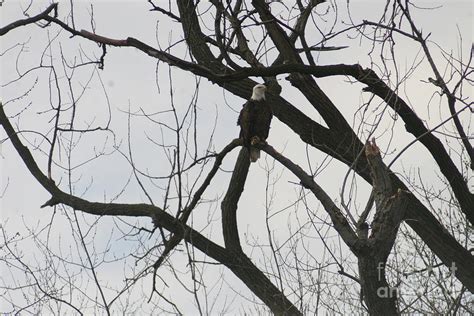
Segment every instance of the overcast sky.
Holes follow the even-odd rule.
[[[156,60],[132,48],[108,48],[104,70],[95,70],[91,67],[80,67],[75,74],[73,88],[77,97],[87,81],[91,80],[78,104],[81,109],[76,127],[105,126],[111,109],[111,127],[115,133],[99,132],[84,136],[75,151],[71,164],[76,167],[73,174],[75,193],[93,201],[108,201],[127,188],[117,201],[132,203],[148,202],[133,179],[129,182],[131,169],[126,159],[117,153],[83,164],[104,146],[106,152],[113,152],[114,144],[127,153],[127,111],[153,113],[170,109],[170,90],[169,68],[162,63],[157,69]],[[30,68],[39,65],[42,51],[47,49],[48,38],[58,37],[53,46],[54,62],[64,79],[59,57],[60,47],[71,64],[80,49],[98,56],[102,52],[96,45],[85,40],[72,38],[63,31],[58,35],[56,27],[45,29],[30,25],[12,31],[1,38],[1,67],[2,100],[9,115],[20,113],[12,122],[27,130],[48,131],[53,113],[44,113],[49,107],[48,69],[42,69],[32,72],[19,81],[6,85]],[[274,234],[282,241],[286,240],[299,219],[306,220],[302,205],[292,205],[300,196],[300,189],[295,178],[263,153],[262,159],[251,167],[245,191],[239,206],[239,227],[245,250],[257,260],[263,258],[251,244],[266,243],[265,213],[266,193],[273,198],[271,213],[275,213],[269,223]],[[17,232],[23,237],[28,235],[28,227],[40,228],[55,220],[51,234],[57,238],[51,247],[67,249],[72,241],[68,236],[71,230],[67,217],[62,213],[54,215],[52,208],[38,208],[50,197],[33,179],[8,141],[2,142],[0,164],[1,223],[11,238]],[[164,47],[181,37],[181,26],[150,10],[147,1],[93,1],[96,33],[118,39],[134,37],[155,47]],[[212,135],[212,150],[219,151],[239,134],[236,119],[241,106],[245,101],[202,79],[197,100],[198,135],[200,155],[204,154]],[[466,61],[472,42],[472,1],[424,1],[425,6],[441,6],[439,10],[417,11],[415,19],[424,34],[431,33],[430,39],[457,56],[461,51]],[[144,119],[134,118],[132,122],[132,146],[137,166],[153,175],[164,176],[169,172],[169,164],[164,158],[162,151],[151,143],[147,136],[157,141],[163,136],[170,145],[173,136]],[[430,128],[445,118],[448,111],[439,106],[439,99],[433,96],[433,85],[423,82],[433,75],[424,62],[401,89],[401,93]],[[356,110],[371,96],[361,92],[362,84],[351,84],[341,76],[317,81],[352,125],[359,126],[361,112]],[[312,168],[328,165],[315,179],[334,199],[340,201],[341,184],[348,171],[347,166],[333,160],[313,149],[307,149]],[[317,64],[358,63],[365,67],[371,67],[367,42],[351,40],[344,35],[334,39],[329,45],[350,45],[346,50],[316,54]],[[292,131],[274,118],[268,142],[305,169],[309,169],[306,149]],[[387,116],[375,134],[388,162],[414,138],[405,132],[403,124],[398,120],[392,129],[392,118]],[[423,148],[415,144],[394,167],[396,171],[416,170],[428,181],[439,182],[430,157]],[[137,247],[137,240],[118,240],[119,233],[110,219],[101,219],[94,237],[97,249],[106,249],[105,240],[112,236],[112,252],[118,256],[125,255]],[[171,71],[175,103],[180,116],[184,114],[195,93],[196,78],[173,67]],[[194,216],[195,225],[221,244],[219,203],[203,204],[198,210],[203,217]],[[400,76],[404,75],[413,63],[421,60],[421,51],[415,44],[399,38],[396,46]],[[310,104],[280,75],[279,79],[283,87],[282,95],[313,119],[323,123]],[[377,19],[382,1],[350,1],[352,20]],[[0,9],[2,26],[23,17],[22,11],[30,1],[5,0]],[[90,1],[77,1],[74,8],[76,29],[92,30],[89,21]],[[222,172],[212,184],[206,196],[209,200],[222,198],[231,173]],[[123,264],[111,264],[99,269],[101,278],[113,284],[117,275],[124,275]],[[370,188],[362,181],[358,181],[354,207],[364,208]],[[251,296],[238,280],[226,273],[226,279],[236,291],[247,297]],[[163,191],[147,182],[147,187],[158,205],[162,205]],[[33,259],[35,246],[28,240],[20,244],[27,260]],[[224,160],[223,170],[231,172],[237,153],[236,149]],[[54,165],[53,174],[66,188],[67,178],[65,171]],[[230,301],[237,296],[233,306],[236,312],[245,301],[225,286]],[[48,6],[48,1],[35,1],[29,12],[31,16]],[[340,15],[337,26],[349,20],[343,0],[338,5]],[[68,1],[59,4],[59,17],[64,20],[69,11]],[[218,280],[222,268],[210,267],[207,278]],[[377,120],[380,108],[375,107],[377,100],[367,115],[369,120]],[[35,155],[42,169],[46,170],[46,157],[36,150]],[[188,57],[183,45],[179,45],[171,51],[181,57]],[[280,180],[266,192],[266,174],[271,168],[270,181]],[[44,146],[39,136],[24,135],[34,145]],[[319,211],[322,219],[326,216],[315,201],[309,197],[314,212]],[[176,300],[190,302],[189,312],[193,312],[192,297],[184,295]],[[63,104],[68,104],[70,97],[63,82]],[[319,242],[308,246],[322,254],[324,249]],[[185,258],[177,256],[171,259],[179,262],[184,271]],[[149,294],[150,280],[146,280],[143,291]],[[9,102],[32,88],[31,92],[23,98]],[[0,298],[0,312],[9,310]],[[362,131],[361,140],[367,140],[368,128]],[[151,229],[151,223],[147,218],[140,223]],[[317,11],[324,12],[330,4],[322,4]],[[178,288],[170,275],[165,275],[166,280]],[[66,166],[67,158],[61,155],[61,162]],[[86,216],[82,223],[96,220]],[[0,140],[5,139],[5,132],[0,130]],[[16,58],[22,46],[25,52]],[[471,119],[464,114],[464,123]],[[18,42],[26,45],[13,47]],[[45,64],[50,63],[46,53]],[[159,118],[171,119],[165,114]],[[434,58],[441,59],[437,52]]]

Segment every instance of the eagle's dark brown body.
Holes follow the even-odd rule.
[[[240,138],[243,139],[243,145],[249,149],[251,162],[255,162],[260,157],[260,150],[252,147],[252,144],[265,141],[269,134],[271,120],[273,115],[270,107],[264,99],[259,101],[250,99],[245,103],[240,113],[237,123],[241,127],[240,134]]]

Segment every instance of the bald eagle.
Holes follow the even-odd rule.
[[[257,161],[260,156],[260,149],[253,147],[253,145],[263,142],[267,139],[269,132],[271,119],[273,115],[270,107],[265,99],[266,86],[262,84],[257,84],[253,89],[252,97],[244,104],[239,116],[237,123],[240,127],[240,137],[243,141],[243,145],[249,150],[250,156],[250,161],[253,162]]]

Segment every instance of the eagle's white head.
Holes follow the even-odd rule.
[[[265,96],[266,86],[262,84],[258,84],[253,87],[253,92],[251,98],[253,100],[258,101],[265,100]]]

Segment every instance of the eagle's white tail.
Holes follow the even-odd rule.
[[[256,162],[260,157],[260,149],[255,148],[251,147],[250,150],[250,161],[252,162]]]

